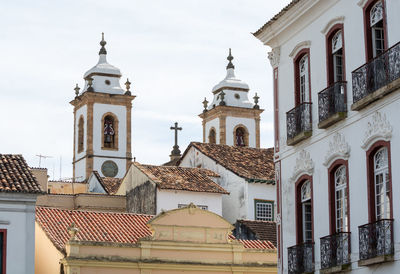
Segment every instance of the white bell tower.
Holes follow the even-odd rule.
[[[132,100],[136,97],[131,95],[129,79],[125,84],[127,90],[123,90],[120,85],[120,79],[122,75],[119,69],[109,64],[106,59],[107,53],[105,46],[104,34],[102,34],[101,46],[98,63],[84,74],[85,85],[83,91],[79,92],[80,89],[77,84],[75,90],[76,97],[70,102],[74,107],[74,139],[73,162],[73,173],[74,181],[83,181],[88,179],[92,171],[98,171],[101,176],[121,178],[124,176],[132,158],[131,151],[131,116]]]

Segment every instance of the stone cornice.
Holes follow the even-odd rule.
[[[199,114],[199,117],[203,119],[208,121],[220,116],[231,116],[235,117],[252,118],[259,118],[260,114],[264,111],[263,109],[245,108],[229,106],[216,106],[216,107],[203,113]]]
[[[95,92],[84,92],[84,93],[74,98],[70,103],[72,105],[77,109],[89,103],[101,103],[115,105],[123,105],[129,107],[131,107],[131,101],[137,96],[131,95],[124,95],[114,94]]]

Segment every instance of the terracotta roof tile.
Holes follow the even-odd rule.
[[[281,11],[274,16],[260,28],[255,32],[252,34],[255,36],[257,36],[264,30],[269,26],[279,19],[281,17],[289,10],[293,7],[299,2],[303,0],[292,0],[288,5],[284,7]]]
[[[78,241],[85,241],[124,243],[135,243],[141,238],[152,235],[146,223],[154,216],[141,214],[127,213],[101,212],[90,211],[72,210],[44,207],[36,207],[36,221],[40,226],[58,250],[65,253],[65,245],[68,241],[70,237],[68,231],[69,226],[74,222],[79,231],[76,236]],[[256,240],[237,240],[243,244],[245,248],[256,249],[276,249],[272,242]],[[231,234],[229,239],[236,239]]]
[[[170,189],[190,191],[201,192],[208,192],[225,194],[229,194],[226,190],[213,181],[210,177],[219,177],[219,175],[210,170],[198,168],[190,168],[171,166],[162,166],[144,165],[134,162],[133,164],[149,177],[153,181],[155,182],[160,189]]]
[[[113,242],[116,243],[136,243],[139,238],[152,235],[146,224],[153,216],[140,214],[126,213],[104,212],[88,211],[72,210],[44,207],[36,207],[36,221],[41,227],[59,251],[64,251],[66,242],[70,239],[68,228],[73,222],[81,230],[77,234],[77,239],[83,241]]]
[[[234,173],[240,177],[253,181],[264,181],[271,183],[275,183],[274,162],[273,158],[274,156],[274,152],[273,148],[264,149],[256,148],[232,146],[197,142],[192,142],[185,151],[182,157],[182,159],[189,150],[191,146],[193,146],[208,157],[216,161],[216,163],[221,165]]]
[[[108,177],[101,177],[97,171],[93,171],[94,174],[100,183],[103,187],[105,191],[109,194],[115,194],[118,190],[122,182],[122,179],[118,178]]]
[[[43,192],[36,178],[32,173],[30,169],[22,155],[4,154],[0,154],[0,192],[13,192],[36,193],[43,193]]]
[[[257,239],[262,240],[270,241],[271,242],[276,246],[277,241],[276,236],[277,238],[276,229],[276,222],[270,221],[265,221],[255,220],[257,221],[249,220],[238,220],[237,222],[245,226],[253,232],[257,238]]]

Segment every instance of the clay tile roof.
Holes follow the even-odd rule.
[[[118,190],[122,182],[122,179],[118,178],[108,177],[101,177],[97,171],[93,171],[94,174],[100,183],[103,187],[105,191],[109,194],[115,194]]]
[[[126,213],[104,212],[88,211],[72,210],[44,207],[36,207],[36,221],[59,251],[64,252],[66,242],[70,239],[68,228],[73,222],[80,231],[76,235],[78,240],[83,241],[111,242],[116,243],[136,243],[139,238],[152,235],[146,224],[153,216],[140,214]]]
[[[190,191],[201,192],[208,192],[226,194],[230,193],[213,181],[210,177],[219,177],[219,175],[207,169],[179,167],[175,166],[162,166],[144,165],[134,162],[133,164],[149,177],[154,182],[155,182],[160,189],[170,189]]]
[[[30,169],[22,155],[4,154],[0,154],[0,192],[12,192],[35,193],[43,193],[43,192],[36,178],[32,173]]]
[[[237,220],[239,221],[236,221],[245,226],[253,232],[257,238],[257,239],[262,240],[269,241],[276,245],[276,236],[277,238],[276,229],[276,222],[271,221],[249,220]]]
[[[249,240],[237,239],[232,235],[230,235],[229,238],[234,240],[235,239],[244,245],[245,248],[254,249],[276,249],[276,247],[271,241],[261,240]]]
[[[252,34],[255,36],[257,36],[269,26],[271,25],[281,17],[289,10],[293,7],[299,2],[303,0],[292,0],[288,5],[283,8],[280,12],[273,17],[260,28],[255,32]]]
[[[252,182],[265,182],[275,184],[274,161],[274,152],[273,148],[264,149],[256,148],[232,146],[197,142],[192,142],[185,151],[182,157],[183,158],[191,146],[193,146],[208,157],[214,160],[216,163],[221,165],[235,174]]]

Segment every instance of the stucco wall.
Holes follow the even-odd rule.
[[[254,201],[257,200],[261,200],[272,201],[274,204],[274,218],[276,215],[276,186],[274,185],[269,185],[265,183],[248,183],[248,214],[247,212],[248,219],[253,220],[255,219],[255,206]]]
[[[228,116],[226,119],[226,144],[229,145],[234,145],[234,130],[236,126],[240,125],[244,125],[246,128],[248,132],[249,136],[249,142],[248,146],[251,147],[256,147],[255,121],[256,120],[247,118],[231,117]]]
[[[55,274],[60,273],[60,260],[64,257],[62,253],[54,247],[54,246],[45,233],[37,223],[35,223],[35,274]]]
[[[21,194],[0,192],[0,229],[7,229],[6,269],[6,273],[15,274],[34,274],[35,252],[35,207],[36,195],[30,194]]]
[[[156,185],[150,181],[146,181],[146,182],[133,188],[126,193],[127,205],[127,211],[129,212],[141,214],[147,214],[156,215],[156,195],[157,197]]]
[[[219,122],[219,118],[216,118],[212,120],[207,122],[205,126],[206,130],[205,131],[205,138],[204,142],[208,143],[209,141],[209,137],[210,129],[213,128],[215,129],[216,133],[216,143],[219,144],[220,142],[220,133]]]

